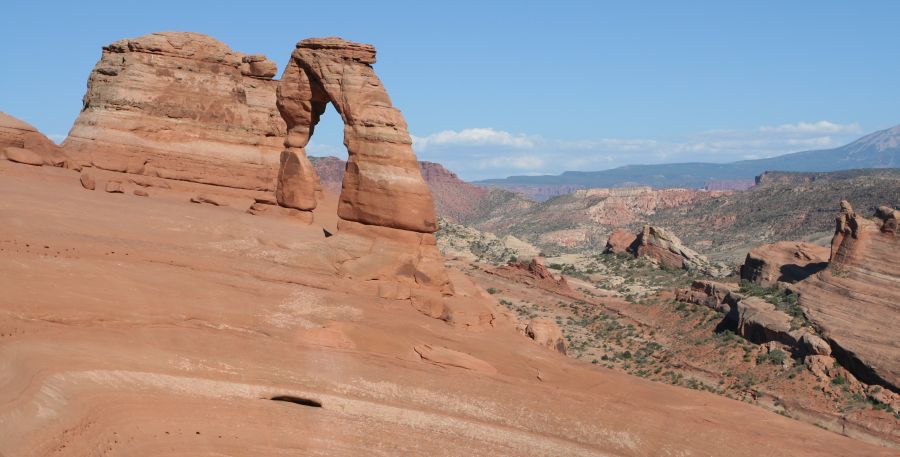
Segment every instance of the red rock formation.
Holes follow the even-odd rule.
[[[633,254],[638,257],[643,256],[654,259],[662,265],[671,268],[682,268],[697,271],[712,276],[718,277],[727,276],[731,269],[723,264],[712,263],[704,256],[685,246],[678,237],[663,228],[645,225],[633,245]]]
[[[66,162],[66,156],[58,146],[32,126],[5,113],[0,112],[0,159],[4,158],[12,161],[34,165],[41,165],[64,166]]]
[[[476,216],[480,213],[490,191],[484,188],[463,181],[454,173],[437,163],[420,161],[418,165],[423,178],[431,190],[437,215],[453,222],[461,222]],[[346,166],[346,162],[335,157],[309,157],[324,189],[336,194],[340,193],[341,186]]]
[[[900,359],[896,356],[898,349],[897,330],[900,326],[900,241],[896,233],[898,211],[887,207],[880,208],[874,219],[868,219],[854,211],[847,201],[841,203],[841,213],[837,219],[828,268],[794,286],[800,293],[800,303],[809,319],[831,344],[835,357],[860,380],[869,384],[880,384],[896,392],[900,389]]]
[[[606,226],[621,227],[637,222],[645,216],[652,215],[658,210],[683,206],[701,200],[720,195],[722,192],[706,192],[680,188],[653,190],[649,187],[635,187],[631,188],[598,188],[578,190],[573,193],[575,198],[597,200],[587,210],[592,221]]]
[[[566,295],[573,293],[564,276],[555,277],[549,269],[545,266],[543,258],[539,257],[533,257],[529,262],[511,262],[507,265],[495,268],[491,273],[512,279],[524,284],[531,285]]]
[[[399,111],[393,107],[387,93],[371,67],[375,62],[375,49],[370,45],[350,42],[337,38],[318,38],[299,41],[278,88],[278,107],[289,127],[279,180],[279,189],[292,185],[298,209],[311,209],[315,205],[312,167],[305,155],[304,149],[327,103],[332,103],[340,114],[345,125],[345,141],[349,156],[337,213],[343,220],[424,233],[433,233],[437,228],[431,194],[419,171],[405,122]]]
[[[617,229],[609,236],[605,250],[607,252],[616,254],[629,252],[632,248],[637,239],[637,235],[625,230]]]
[[[221,42],[202,34],[179,32],[163,32],[118,41],[104,47],[102,56],[90,75],[83,108],[63,145],[78,165],[88,165],[104,169],[239,188],[259,190],[274,190],[278,156],[285,132],[284,123],[275,108],[275,64],[261,55],[246,56],[233,51]]]
[[[829,249],[811,243],[790,241],[783,241],[757,247],[750,251],[740,269],[741,278],[756,284],[768,286],[780,281],[793,283],[803,279],[825,268],[829,255]]]
[[[554,321],[547,319],[534,319],[527,323],[524,329],[524,334],[540,345],[554,350],[564,355],[567,354],[567,343],[560,328]]]

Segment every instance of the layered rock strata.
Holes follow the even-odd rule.
[[[281,158],[277,192],[280,205],[309,210],[315,207],[313,169],[305,154],[305,148],[328,102],[333,104],[344,122],[344,140],[349,156],[338,206],[338,216],[346,221],[423,233],[433,233],[437,227],[431,194],[421,175],[404,119],[392,103],[371,65],[375,63],[375,49],[371,46],[332,37],[307,39],[298,42],[278,88],[278,108],[287,123],[289,130]]]
[[[792,283],[804,279],[826,267],[830,252],[828,248],[805,242],[784,241],[760,246],[750,251],[740,269],[741,278],[759,285],[769,286],[777,282],[785,282]]]
[[[183,32],[162,32],[114,42],[104,47],[101,58],[89,76],[82,110],[63,145],[77,166],[91,166],[103,169],[252,190],[274,190],[278,159],[286,128],[275,107],[276,65],[262,55],[243,55],[207,35]]]
[[[800,293],[800,304],[808,318],[831,344],[835,357],[860,380],[870,384],[879,384],[896,392],[900,391],[900,360],[896,355],[900,349],[897,331],[900,325],[900,239],[896,234],[900,212],[890,207],[880,207],[873,218],[867,218],[854,211],[850,203],[843,201],[837,221],[828,268],[795,286]]]
[[[0,111],[0,159],[6,159],[11,161],[33,165],[65,166],[67,158],[63,151],[57,145],[31,125]]]
[[[661,265],[670,268],[679,268],[693,271],[715,277],[724,277],[730,273],[730,268],[726,265],[710,261],[709,259],[684,245],[680,239],[672,233],[660,227],[645,225],[639,234],[631,234],[623,230],[616,230],[609,236],[606,246],[606,253],[629,253],[637,257],[645,257],[650,258]]]

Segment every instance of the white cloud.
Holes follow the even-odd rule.
[[[844,124],[839,124],[824,120],[816,122],[801,122],[794,124],[785,124],[777,126],[761,126],[758,130],[762,132],[797,133],[805,133],[803,134],[814,133],[857,134],[862,133],[862,130],[858,123]]]
[[[67,135],[65,134],[48,134],[47,137],[52,141],[57,144],[60,144],[66,139]]]
[[[824,120],[740,129],[711,130],[683,136],[664,138],[598,138],[573,140],[547,139],[537,135],[510,132],[488,128],[470,128],[457,131],[447,130],[424,136],[413,136],[414,147],[419,159],[439,162],[466,179],[471,180],[515,174],[556,174],[566,171],[589,171],[606,169],[625,165],[684,162],[726,162],[770,157],[797,151],[832,148],[848,143],[862,134],[863,130],[858,123],[842,124]],[[343,146],[311,143],[307,151],[313,155],[333,155],[344,158],[347,152]]]
[[[501,146],[515,148],[531,148],[535,146],[537,138],[519,134],[515,134],[490,128],[470,128],[459,131],[447,130],[423,137],[412,136],[414,147],[418,150],[426,150],[431,147],[446,146]]]

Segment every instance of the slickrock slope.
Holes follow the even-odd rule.
[[[0,452],[4,456],[163,455],[362,455],[793,455],[893,455],[894,451],[858,442],[754,407],[707,393],[662,385],[578,362],[529,341],[503,312],[494,312],[493,322],[475,328],[423,314],[396,278],[371,281],[335,275],[340,252],[316,225],[297,225],[285,219],[256,217],[232,206],[192,205],[182,196],[150,198],[81,190],[76,171],[0,162],[0,260]],[[490,297],[461,274],[449,273],[457,301],[482,302]]]
[[[900,340],[896,337],[900,325],[900,239],[897,228],[900,211],[887,207],[879,208],[874,218],[869,219],[854,211],[850,204],[844,200],[837,222],[828,268],[796,286],[800,293],[800,303],[809,319],[831,343],[835,357],[861,380],[869,384],[879,384],[900,393]]]
[[[104,47],[102,56],[88,78],[83,110],[76,120],[63,146],[76,166],[87,165],[103,169],[253,190],[274,190],[278,158],[285,133],[285,126],[275,107],[275,64],[261,55],[246,55],[233,51],[223,43],[202,34],[181,32],[163,32],[117,41]]]
[[[33,165],[40,165],[65,166],[67,157],[58,146],[32,126],[5,113],[0,112],[0,158],[22,163],[27,163]]]
[[[314,173],[305,153],[305,147],[327,103],[332,103],[340,114],[345,125],[345,141],[349,156],[338,208],[338,216],[346,221],[431,234],[438,229],[431,194],[421,176],[405,121],[399,111],[393,107],[385,89],[371,67],[375,62],[375,49],[371,45],[355,43],[332,37],[307,39],[298,43],[278,88],[278,107],[289,128],[279,174],[279,196],[283,188],[304,184],[305,201],[314,203],[309,180]],[[287,170],[283,165],[289,161],[296,163],[295,169]]]
[[[792,283],[804,279],[826,267],[830,253],[828,248],[805,242],[784,241],[757,247],[750,251],[740,269],[741,278],[760,285],[769,286],[779,281]]]

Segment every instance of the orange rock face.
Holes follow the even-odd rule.
[[[392,104],[385,89],[371,67],[375,62],[375,49],[370,45],[350,42],[337,38],[305,39],[298,43],[278,88],[278,107],[288,125],[289,133],[285,142],[286,148],[278,181],[280,201],[286,201],[282,187],[294,186],[292,201],[300,202],[296,207],[314,205],[313,193],[316,186],[311,177],[314,173],[304,151],[320,115],[330,101],[342,117],[349,157],[338,207],[338,216],[346,221],[432,234],[437,228],[431,194],[420,173],[405,121],[399,111]],[[290,160],[295,164],[290,167],[284,166],[284,160]]]
[[[118,41],[104,47],[102,57],[90,74],[83,108],[64,143],[64,148],[78,164],[111,170],[252,190],[274,190],[277,167],[286,126],[275,108],[275,64],[261,55],[244,56],[212,38],[198,33],[164,32]]]
[[[697,201],[720,195],[723,192],[702,192],[694,190],[677,188],[654,190],[649,187],[636,187],[632,188],[598,188],[578,190],[574,192],[575,197],[586,198],[593,198],[597,200],[588,210],[591,219],[598,224],[616,227],[620,227],[639,221],[641,217],[654,214],[657,210],[682,206]]]
[[[32,126],[5,113],[0,112],[0,158],[5,158],[12,161],[37,165],[44,165],[63,166],[66,162],[66,156],[58,146]]]
[[[757,284],[768,286],[778,282],[794,282],[804,279],[826,267],[830,251],[826,248],[811,243],[790,241],[784,241],[757,247],[750,252],[740,270],[741,278]]]
[[[869,384],[880,384],[896,392],[900,389],[900,361],[896,356],[898,349],[897,330],[900,326],[900,242],[896,232],[897,222],[900,217],[900,212],[888,207],[879,208],[875,218],[869,219],[855,212],[848,202],[843,202],[832,244],[829,267],[796,286],[800,293],[800,303],[808,317],[821,331],[822,335],[832,343],[835,358],[859,379]]]
[[[606,252],[618,254],[621,253],[626,253],[630,249],[637,239],[637,235],[625,230],[617,229],[609,237],[606,246]]]

